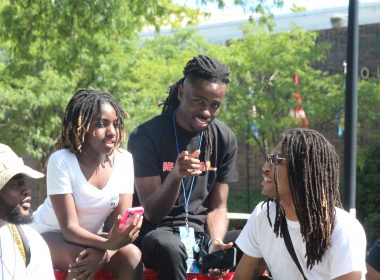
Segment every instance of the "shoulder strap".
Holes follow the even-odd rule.
[[[31,255],[30,251],[30,247],[28,241],[24,232],[21,226],[19,225],[9,224],[8,226],[12,234],[14,241],[16,244],[24,260],[26,267],[30,262]]]
[[[30,248],[27,237],[26,236],[21,226],[20,225],[16,225],[17,228],[21,238],[24,248],[26,256],[26,265],[27,267],[30,262],[31,256]]]
[[[283,216],[281,226],[281,230],[283,235],[286,247],[296,265],[302,275],[304,280],[307,280],[301,267],[298,259],[295,253],[294,247],[293,247],[291,239],[289,233],[286,219],[284,214]]]

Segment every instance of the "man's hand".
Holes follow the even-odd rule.
[[[190,155],[188,151],[184,151],[179,154],[175,163],[173,171],[177,174],[178,174],[178,177],[191,176],[197,176],[201,174],[203,172],[200,170],[201,164],[200,166],[200,161],[198,158],[201,152],[200,150],[196,150],[191,154]]]
[[[212,253],[222,250],[226,250],[232,248],[234,243],[230,242],[226,244],[220,239],[218,238],[215,239],[213,239],[210,245],[209,250],[209,254]],[[219,277],[224,276],[228,274],[229,270],[221,270],[216,268],[214,269],[209,269],[208,274],[209,277]]]
[[[226,244],[219,238],[215,238],[217,239],[212,239],[212,241],[209,248],[209,253],[217,252],[217,251],[230,249],[231,248],[233,247],[233,243],[231,242],[230,242]]]

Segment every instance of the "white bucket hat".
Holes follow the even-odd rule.
[[[36,179],[44,177],[44,174],[33,169],[25,165],[22,158],[18,157],[14,151],[8,146],[0,143],[0,190],[5,186],[10,179],[16,175],[21,174]]]

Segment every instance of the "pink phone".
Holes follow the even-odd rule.
[[[119,226],[119,230],[121,230],[123,229],[131,223],[133,219],[136,214],[140,214],[142,216],[144,213],[144,208],[140,206],[138,207],[128,208],[124,213],[120,221]]]

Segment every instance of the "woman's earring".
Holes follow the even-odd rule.
[[[94,129],[93,134],[94,137],[96,134]]]

